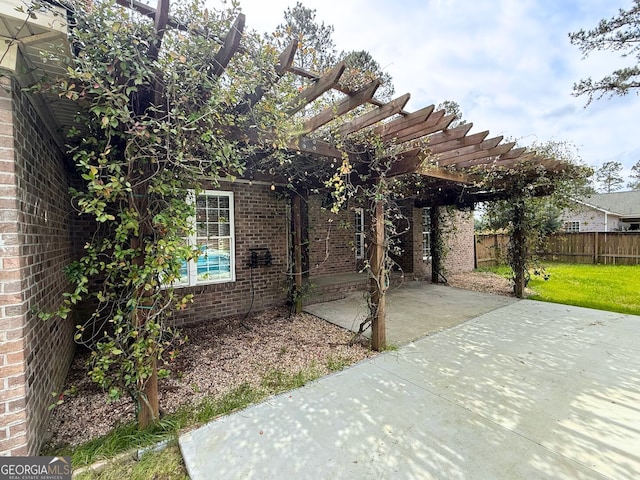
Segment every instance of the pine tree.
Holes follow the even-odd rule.
[[[630,180],[627,185],[630,189],[635,190],[640,190],[640,159],[632,166],[631,171]]]
[[[623,57],[636,58],[636,64],[628,67],[616,70],[599,80],[594,81],[590,77],[581,80],[573,86],[574,95],[587,95],[590,102],[594,97],[600,98],[606,95],[624,95],[640,87],[640,0],[634,0],[632,6],[628,10],[620,9],[617,15],[609,19],[602,19],[596,28],[589,30],[582,30],[568,34],[571,43],[578,46],[586,57],[594,51],[609,50],[620,52]]]
[[[605,193],[610,193],[621,189],[624,184],[624,180],[621,174],[623,166],[620,162],[609,161],[604,163],[601,167],[596,170],[595,175],[596,181],[600,188]]]

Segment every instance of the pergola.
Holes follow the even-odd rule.
[[[345,87],[339,82],[346,69],[345,62],[340,62],[321,75],[301,69],[293,64],[298,43],[293,40],[280,54],[276,65],[274,83],[288,73],[303,78],[307,85],[287,107],[286,113],[292,116],[297,115],[330,91],[341,97],[325,109],[303,119],[302,128],[297,137],[290,140],[287,147],[294,155],[319,162],[342,160],[345,151],[321,135],[329,127],[342,138],[347,139],[357,133],[367,131],[377,135],[382,141],[394,145],[395,154],[388,158],[389,169],[384,176],[371,179],[378,182],[404,175],[418,175],[426,180],[415,201],[422,206],[439,206],[462,203],[466,205],[508,197],[509,172],[530,173],[533,179],[541,169],[551,175],[562,172],[566,167],[564,163],[515,146],[515,142],[505,142],[502,136],[489,138],[489,131],[469,134],[474,124],[468,123],[450,128],[455,117],[431,105],[412,112],[404,109],[410,97],[408,93],[384,103],[373,97],[381,81],[375,80],[356,90]],[[384,294],[375,280],[383,277],[384,205],[378,201],[373,210],[374,223],[373,247],[370,262],[372,273],[371,290],[373,304],[377,305],[376,316],[372,320],[372,344],[375,349],[385,348],[385,323]],[[2,37],[16,38],[26,56],[35,60],[43,42],[60,41],[66,33],[57,22],[55,29],[47,29],[45,24],[18,30],[20,15],[8,10],[4,14],[5,18],[16,17],[15,25],[7,21],[0,25]],[[121,5],[153,19],[158,40],[150,49],[149,56],[157,58],[164,33],[169,28],[192,31],[169,15],[169,0],[158,0],[157,9],[135,0],[115,0]],[[245,14],[239,14],[226,36],[220,40],[211,75],[220,77],[236,53],[242,52],[241,43],[245,26]],[[296,287],[302,287],[302,254],[301,201],[299,195],[292,195],[295,274]],[[61,131],[70,123],[75,107],[69,102],[48,110],[51,121]],[[234,108],[238,114],[246,113],[261,100],[270,86],[256,84],[254,90],[245,96]],[[483,181],[487,173],[503,170],[502,185],[494,184],[489,189]],[[370,160],[365,153],[346,152],[352,164],[366,167]],[[246,142],[258,141],[253,132],[229,132]],[[366,111],[355,117],[349,113],[362,106],[368,106],[357,111]],[[11,52],[17,51],[18,44],[10,44]]]
[[[393,143],[398,152],[388,159],[390,166],[384,177],[373,181],[379,181],[403,175],[415,174],[429,179],[428,185],[420,194],[423,204],[443,206],[458,203],[470,204],[503,198],[509,195],[508,190],[495,185],[489,190],[480,181],[486,173],[499,169],[505,171],[531,172],[532,179],[541,168],[549,174],[561,172],[567,167],[564,162],[542,156],[523,148],[515,148],[515,142],[504,142],[502,136],[488,138],[488,131],[471,134],[472,122],[449,128],[456,117],[431,105],[413,112],[403,110],[410,97],[408,93],[386,103],[375,100],[374,95],[381,82],[375,80],[356,90],[343,87],[339,82],[346,69],[345,62],[340,62],[321,75],[296,67],[293,63],[298,41],[293,41],[281,53],[275,69],[278,79],[288,72],[312,82],[290,103],[287,114],[295,115],[331,90],[343,93],[343,98],[303,121],[303,126],[299,136],[289,142],[288,148],[299,155],[316,159],[341,159],[345,151],[316,135],[326,125],[331,123],[339,136],[346,138],[350,135],[368,129],[384,141]],[[377,307],[372,322],[372,347],[377,350],[385,348],[385,317],[384,294],[380,288],[383,272],[384,219],[385,215],[383,202],[377,201],[374,210],[373,247],[370,260],[371,272],[370,290],[373,304]],[[216,58],[218,74],[222,72],[233,56],[239,50],[246,17],[240,14],[225,38]],[[301,198],[293,194],[294,272],[296,287],[301,288],[303,284]],[[171,25],[171,20],[144,5],[126,0],[117,0],[119,4],[129,6],[155,19],[158,29]],[[254,90],[236,108],[237,113],[245,113],[262,98],[267,87],[257,84]],[[370,105],[369,110],[353,119],[345,120],[346,114],[363,105]],[[347,152],[352,163],[367,163],[366,154]],[[255,139],[248,132],[238,133],[249,142]],[[520,285],[516,285],[516,292],[524,289],[524,276],[520,275]],[[158,12],[162,7],[169,0],[159,0]],[[503,177],[506,185],[509,181],[507,172]],[[418,140],[422,145],[418,147],[414,146]],[[539,194],[550,193],[542,190]]]
[[[355,90],[343,86],[340,81],[347,67],[342,61],[321,75],[298,68],[293,63],[298,44],[294,41],[281,51],[269,85],[259,83],[231,109],[240,115],[250,112],[277,81],[287,74],[303,78],[305,86],[285,108],[287,114],[302,120],[302,127],[295,138],[290,139],[284,149],[299,160],[300,165],[329,165],[347,154],[351,164],[370,173],[368,182],[382,182],[405,175],[416,175],[425,180],[415,200],[429,206],[467,204],[507,197],[514,193],[509,184],[510,171],[520,179],[530,176],[532,184],[540,171],[550,174],[561,174],[568,165],[516,146],[500,137],[488,138],[488,131],[470,134],[472,124],[450,127],[455,117],[431,106],[412,112],[404,110],[410,96],[406,94],[386,103],[375,100],[374,95],[381,81],[375,80]],[[41,52],[70,55],[66,22],[69,12],[62,1],[46,0],[51,6],[47,11],[32,14],[20,10],[21,0],[4,0],[0,5],[0,35],[6,44],[0,59],[0,68],[10,71],[20,86],[32,86],[35,82],[34,72],[43,71],[55,76],[63,76],[66,72],[62,65],[42,61]],[[243,51],[241,44],[246,18],[241,13],[223,38],[211,38],[206,31],[195,30],[169,16],[169,0],[158,0],[156,9],[136,0],[116,0],[119,5],[133,9],[153,22],[156,38],[147,51],[150,60],[158,60],[164,33],[171,28],[210,38],[215,47],[219,45],[208,73],[212,79],[223,75],[233,57]],[[374,313],[371,317],[373,349],[385,349],[385,313],[384,282],[385,206],[377,200],[373,208],[373,225],[370,285]],[[35,104],[47,128],[63,151],[64,135],[75,122],[77,106],[72,100],[44,94],[34,95]],[[381,161],[388,167],[384,174],[376,173],[367,166],[380,159],[372,157],[365,149],[346,152],[325,135],[328,128],[347,141],[363,133],[369,133],[393,146],[393,154]],[[302,287],[303,273],[302,251],[303,247],[301,199],[299,195],[292,195],[294,277],[297,288]],[[145,384],[139,422],[142,428],[158,417],[157,371],[154,363],[152,373]],[[154,85],[145,85],[134,114],[146,114],[152,104],[161,105],[163,85],[157,79]],[[140,162],[138,182],[132,196],[137,211],[147,211],[147,166]],[[152,227],[144,223],[134,237],[129,239],[133,251],[143,251]],[[141,289],[140,307],[132,314],[132,321],[139,326],[148,320],[145,298],[152,289]],[[249,143],[265,141],[252,132],[227,130],[237,140]],[[332,91],[333,104],[321,111],[314,110],[315,101]],[[488,186],[486,180],[496,171],[503,172],[501,180]],[[516,291],[522,291],[524,277],[520,271],[520,286],[516,280]],[[144,258],[133,258],[141,265]],[[549,193],[542,190],[533,193]]]

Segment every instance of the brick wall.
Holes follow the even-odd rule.
[[[357,267],[355,255],[355,231],[354,224],[355,214],[353,209],[355,205],[343,208],[336,215],[327,209],[322,208],[322,196],[316,195],[308,198],[310,276],[315,276],[344,273],[352,273],[357,271]],[[365,209],[365,232],[369,233],[369,223],[368,214]]]
[[[423,259],[423,251],[422,247],[423,241],[423,208],[413,208],[412,215],[412,223],[411,234],[415,247],[412,253],[413,261],[413,267],[412,278],[420,280],[430,280],[431,276],[431,261]]]
[[[445,275],[472,271],[474,267],[474,223],[472,211],[465,211],[455,210],[453,216],[445,215],[445,221],[443,226],[446,233],[445,241],[449,249],[444,261]],[[449,227],[454,224],[454,228]]]
[[[271,190],[269,185],[252,184],[237,182],[223,182],[217,190],[230,191],[234,192],[235,222],[236,282],[213,284],[186,288],[186,292],[195,294],[193,303],[183,312],[174,314],[174,322],[178,325],[246,313],[250,310],[258,311],[282,305],[286,302],[287,293],[284,287],[288,265],[288,245],[289,219],[287,211],[287,201]],[[273,258],[273,266],[260,266],[253,269],[249,269],[250,248],[268,248]]]
[[[471,271],[474,267],[474,233],[473,212],[454,210],[452,217],[445,208],[441,208],[443,237],[448,249],[444,261],[445,275]],[[422,208],[414,208],[412,216],[413,221],[411,234],[414,242],[415,248],[413,252],[413,277],[419,279],[430,279],[431,273],[431,260],[424,260],[422,254],[422,237],[423,219]]]
[[[63,269],[72,259],[70,205],[63,156],[47,132],[29,98],[3,78],[0,92],[0,369],[0,454],[7,455],[37,454],[49,419],[48,406],[51,402],[51,393],[59,388],[63,381],[73,354],[73,321],[57,319],[45,323],[38,318],[36,311],[54,309],[67,285]]]

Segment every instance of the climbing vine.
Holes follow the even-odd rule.
[[[221,178],[234,178],[245,173],[248,160],[257,152],[276,150],[295,128],[295,122],[283,114],[280,105],[294,97],[296,90],[286,81],[265,93],[263,101],[243,114],[234,109],[256,85],[272,85],[278,52],[254,34],[245,35],[242,54],[235,56],[224,72],[218,71],[215,56],[239,12],[236,5],[219,10],[205,10],[203,1],[175,1],[170,12],[182,29],[167,29],[162,37],[149,19],[111,1],[69,1],[72,59],[49,59],[67,65],[64,78],[46,79],[32,89],[55,93],[77,103],[79,110],[76,126],[69,131],[69,150],[82,184],[71,191],[76,212],[95,225],[95,233],[87,240],[82,258],[68,266],[67,273],[75,288],[66,294],[58,310],[40,314],[45,319],[54,315],[66,318],[79,303],[92,304],[93,314],[78,323],[76,340],[92,348],[88,374],[116,400],[125,392],[133,397],[139,413],[151,409],[151,422],[158,417],[147,391],[161,377],[166,375],[183,339],[167,322],[173,310],[186,308],[193,296],[175,287],[185,261],[196,259],[201,252],[184,240],[191,234],[194,208],[189,196],[205,187],[215,187]],[[247,142],[233,132],[256,131],[252,142]],[[275,155],[276,163],[284,158]]]
[[[572,203],[571,198],[578,197],[589,191],[589,179],[593,173],[591,169],[583,165],[573,146],[564,142],[549,142],[531,145],[531,149],[546,157],[563,162],[556,170],[550,171],[546,168],[494,169],[484,179],[485,186],[499,193],[503,199],[486,204],[484,223],[489,229],[505,231],[510,237],[507,254],[508,263],[512,270],[512,279],[516,295],[520,297],[524,295],[524,289],[530,277],[530,272],[545,274],[536,256],[547,236],[560,226],[556,220],[561,211]]]

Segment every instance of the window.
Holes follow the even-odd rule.
[[[423,260],[430,260],[431,256],[431,230],[430,226],[431,222],[430,217],[430,208],[422,208],[422,244]]]
[[[180,285],[193,285],[209,283],[235,282],[235,269],[233,192],[206,190],[195,197],[196,214],[194,220],[194,232],[188,240],[191,245],[197,245],[201,253],[197,260],[185,261],[181,271]]]
[[[365,233],[364,216],[364,212],[363,208],[355,208],[355,217],[354,221],[355,227],[355,245],[356,259],[363,259],[365,254]]]
[[[580,232],[580,222],[578,221],[568,221],[564,223],[564,228],[565,232],[570,233],[576,233]]]

